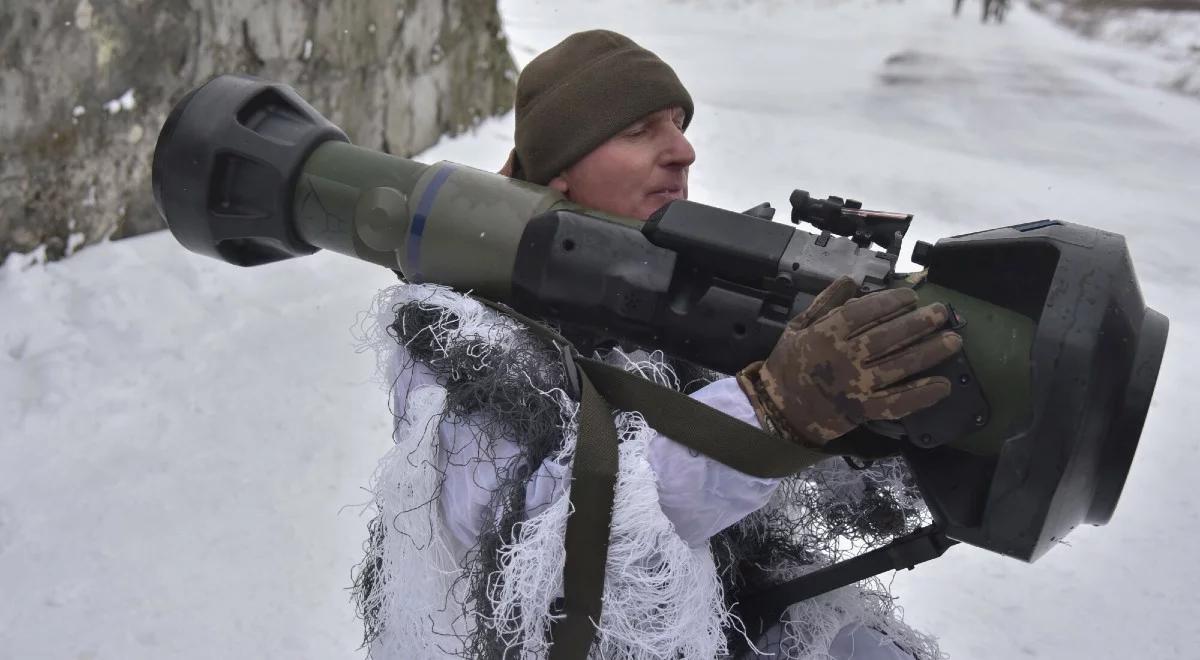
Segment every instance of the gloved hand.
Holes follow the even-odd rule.
[[[737,374],[739,384],[750,400],[764,429],[796,442],[818,448],[869,420],[894,420],[938,402],[951,392],[951,383],[943,377],[908,378],[954,355],[963,346],[959,334],[945,329],[950,313],[941,302],[917,308],[915,292],[910,287],[884,290],[851,300],[858,288],[850,277],[841,277],[820,293],[806,310],[791,321],[767,359],[751,364]]]

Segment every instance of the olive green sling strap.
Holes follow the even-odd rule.
[[[786,477],[829,457],[777,437],[712,408],[681,393],[599,361],[581,357],[564,337],[547,327],[503,305],[475,297],[478,301],[519,321],[540,337],[550,340],[562,350],[572,392],[579,399],[579,430],[572,470],[570,494],[571,513],[566,526],[562,617],[553,622],[550,660],[581,660],[587,657],[600,618],[615,485],[618,467],[618,440],[612,409],[638,411],[656,431],[683,445],[748,475],[766,478]]]

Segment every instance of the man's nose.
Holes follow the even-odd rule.
[[[694,149],[682,130],[672,125],[668,132],[666,140],[660,159],[660,164],[666,167],[688,167],[695,161],[696,155]]]

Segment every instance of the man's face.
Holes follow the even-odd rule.
[[[682,108],[672,108],[653,113],[633,124],[595,149],[547,184],[575,203],[601,211],[638,219],[645,219],[669,201],[688,198],[688,169],[695,159],[695,152],[682,130],[685,114]]]

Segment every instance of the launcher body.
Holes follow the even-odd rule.
[[[738,213],[686,201],[671,202],[647,222],[611,216],[574,205],[550,189],[444,161],[430,165],[356,147],[288,87],[241,76],[220,76],[188,95],[175,107],[158,138],[153,173],[155,200],[172,233],[189,249],[245,267],[328,249],[399,271],[410,281],[438,283],[478,294],[550,321],[596,345],[613,342],[663,349],[673,355],[728,374],[768,355],[787,322],[838,276],[851,275],[864,291],[912,285],[923,302],[942,301],[955,310],[956,328],[964,337],[963,355],[935,369],[956,385],[950,398],[895,425],[876,425],[861,432],[888,436],[908,459],[939,527],[951,538],[1025,560],[1034,560],[1080,522],[1104,524],[1113,512],[1136,448],[1165,346],[1167,319],[1144,304],[1122,236],[1061,221],[1039,221],[916,245],[912,259],[926,268],[919,277],[895,273],[896,262],[911,215],[866,211],[854,200],[814,200],[800,190],[792,195],[792,221],[815,224],[818,234],[769,221],[769,212]]]

